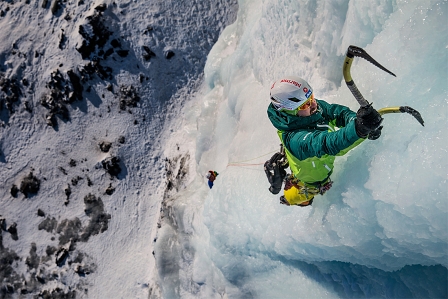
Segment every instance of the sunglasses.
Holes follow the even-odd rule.
[[[298,108],[298,110],[304,110],[308,109],[315,100],[314,98],[314,94],[312,94],[308,100],[308,101],[303,104],[303,105]]]

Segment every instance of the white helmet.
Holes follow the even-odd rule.
[[[286,110],[294,110],[298,108],[308,101],[311,96],[313,91],[310,85],[304,80],[299,77],[295,76],[286,76],[281,79],[276,81],[271,87],[270,95],[271,97],[271,101],[277,110],[285,109]]]

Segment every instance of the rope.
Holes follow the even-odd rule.
[[[228,166],[233,166],[233,164],[242,164],[249,165],[251,164],[247,164],[244,162],[248,162],[262,157],[268,155],[272,154],[273,153],[277,151],[275,150],[270,152],[254,158],[242,161],[238,161],[230,162],[229,161]],[[265,163],[263,162],[264,163],[254,164],[251,165],[260,165]]]
[[[248,170],[259,171],[264,172],[264,170],[259,168],[260,167],[255,168],[251,168],[249,165],[249,167],[245,165],[227,165],[230,166],[242,168]],[[262,164],[258,164],[256,165],[260,165]]]
[[[247,162],[252,161],[257,159],[271,154],[278,151],[275,150],[270,152],[254,158],[242,161],[238,161],[230,162],[227,164],[227,167],[238,167],[253,170],[257,170],[261,171],[263,170],[249,168],[247,167],[255,166],[264,165],[265,162],[257,163],[244,163]]]
[[[250,163],[252,164],[246,163],[230,163],[226,166],[254,166],[263,165],[264,163],[264,162],[262,163]]]

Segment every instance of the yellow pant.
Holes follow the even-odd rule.
[[[296,186],[292,185],[289,189],[285,189],[284,192],[284,197],[288,202],[291,205],[299,205],[304,202],[306,202],[314,198],[314,195],[305,192],[304,189],[298,189]],[[300,187],[304,187],[303,183],[299,181],[297,184]]]

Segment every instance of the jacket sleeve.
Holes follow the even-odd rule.
[[[283,135],[283,139],[288,149],[294,156],[300,160],[304,160],[310,157],[317,157],[319,158],[325,155],[330,155],[335,156],[351,146],[360,139],[357,135],[355,129],[354,120],[353,122],[348,123],[346,127],[334,132],[309,130],[305,130],[297,132],[285,132]]]
[[[348,107],[337,104],[330,104],[324,101],[319,101],[319,104],[322,108],[323,112],[323,116],[327,118],[327,119],[336,120],[336,126],[340,128],[345,126],[351,122],[351,121],[356,119],[356,112],[354,112],[348,108]]]

